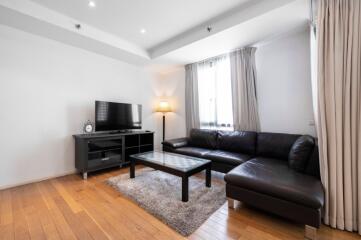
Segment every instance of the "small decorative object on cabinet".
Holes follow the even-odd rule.
[[[86,133],[91,133],[93,132],[95,128],[94,129],[94,124],[89,120],[84,124],[83,128],[83,132]]]
[[[135,131],[130,131],[118,132],[85,134],[73,135],[75,142],[75,166],[78,171],[82,173],[83,179],[87,179],[88,172],[91,172],[112,167],[119,166],[121,167],[125,165],[129,164],[129,156],[133,154],[145,152],[154,150],[154,132],[148,131]]]

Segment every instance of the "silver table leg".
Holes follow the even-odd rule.
[[[235,207],[235,200],[230,198],[228,198],[228,206],[229,208],[234,209]]]
[[[87,172],[83,172],[83,179],[86,180],[87,180]]]
[[[314,240],[318,239],[317,238],[317,228],[311,226],[305,225],[305,239]]]

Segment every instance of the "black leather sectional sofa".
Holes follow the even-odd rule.
[[[224,178],[226,182],[226,194],[229,199],[229,204],[231,208],[235,199],[264,210],[306,225],[306,237],[314,239],[316,230],[321,224],[321,214],[324,203],[324,191],[320,180],[318,154],[318,149],[313,137],[306,135],[302,135],[275,133],[263,133],[239,131],[223,131],[192,129],[189,138],[182,138],[170,140],[163,142],[163,150],[166,151],[208,159],[212,161],[212,169],[226,174]]]

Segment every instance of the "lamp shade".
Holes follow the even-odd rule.
[[[157,107],[156,111],[159,112],[165,113],[167,112],[171,112],[171,108],[169,102],[165,101],[160,101]]]

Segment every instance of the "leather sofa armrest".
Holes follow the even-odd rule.
[[[162,141],[163,146],[171,147],[172,148],[178,148],[183,147],[188,145],[188,138],[178,138],[176,139],[167,140],[163,142]]]

